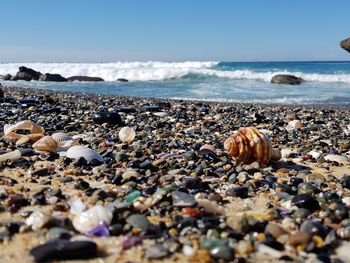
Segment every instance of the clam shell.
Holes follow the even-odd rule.
[[[28,130],[33,134],[44,134],[45,130],[40,126],[28,120],[25,120],[12,125],[5,125],[4,128],[4,136],[6,139],[10,139],[17,140],[25,136],[29,136],[27,135],[25,135],[16,133],[17,130]]]
[[[51,135],[54,140],[58,143],[60,144],[64,144],[65,142],[73,140],[72,136],[68,135],[70,134],[64,133],[55,133]]]
[[[51,152],[56,150],[58,145],[56,141],[50,136],[46,136],[44,137],[43,137],[32,145],[32,146],[35,151],[42,152]]]
[[[66,154],[67,157],[73,159],[78,159],[82,157],[86,159],[88,163],[89,162],[90,162],[94,159],[96,159],[104,163],[104,160],[102,156],[93,150],[85,146],[79,145],[75,146],[73,146],[69,148]]]
[[[19,150],[16,150],[14,151],[0,155],[0,163],[5,162],[9,160],[11,161],[15,161],[19,159],[20,159],[22,154],[21,153]]]
[[[109,225],[112,219],[112,213],[103,207],[99,205],[96,205],[78,215],[74,217],[72,222],[75,229],[82,233],[85,233],[89,231],[98,225],[101,221],[105,221]]]
[[[122,142],[130,143],[131,142],[134,140],[136,133],[135,135],[135,130],[131,127],[123,127],[119,132],[119,137]]]

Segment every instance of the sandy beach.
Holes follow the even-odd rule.
[[[330,262],[337,259],[347,263],[350,246],[350,161],[350,107],[331,106],[293,106],[169,100],[79,93],[9,87],[1,87],[5,97],[0,99],[0,155],[18,150],[21,156],[0,162],[0,262],[60,262],[61,258],[87,258],[84,262],[299,262]],[[281,159],[263,164],[253,160],[245,164],[234,160],[224,148],[224,141],[239,128],[252,126],[258,129],[270,139],[273,148],[281,152]],[[5,125],[29,120],[45,130],[41,135],[27,140],[9,139],[4,134]],[[32,144],[43,136],[50,136],[59,132],[69,138],[69,144],[60,144],[52,150],[41,150]],[[91,160],[73,154],[69,155],[69,148],[84,144],[93,151]],[[79,242],[81,247],[57,251],[57,246]],[[121,138],[119,132],[124,127],[132,127]],[[50,242],[57,242],[54,249],[49,246]],[[35,249],[44,244],[46,249]],[[27,133],[18,132],[21,138]]]

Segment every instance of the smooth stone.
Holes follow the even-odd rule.
[[[284,74],[280,74],[273,76],[271,80],[271,83],[276,84],[285,84],[296,85],[300,84],[304,81],[303,79],[292,75]]]
[[[291,131],[299,129],[301,129],[303,126],[300,120],[294,120],[290,121],[286,127],[286,129],[287,131]]]
[[[162,109],[159,106],[155,105],[143,105],[142,107],[141,105],[141,110],[147,112],[158,112]]]
[[[340,181],[341,181],[342,186],[345,188],[350,189],[350,176],[348,175],[346,175],[342,177]],[[350,201],[349,202],[350,204]]]
[[[46,73],[40,76],[39,81],[43,81],[58,82],[67,82],[67,79],[63,77],[59,74],[54,74]]]
[[[103,81],[105,80],[99,77],[82,76],[72,76],[67,78],[68,81],[79,81],[94,82]]]
[[[113,125],[118,125],[122,123],[122,120],[119,114],[116,112],[100,111],[102,112],[96,112],[93,117],[93,121],[97,124],[101,124],[106,123]]]
[[[194,196],[191,195],[183,192],[177,191],[173,191],[172,194],[173,206],[176,207],[192,207],[196,205],[197,203],[197,202],[194,197]]]
[[[140,214],[133,214],[126,219],[126,222],[133,227],[139,229],[144,232],[147,233],[153,232],[157,230],[157,227],[149,222],[147,218],[144,215]]]
[[[246,198],[248,197],[248,189],[249,191],[248,187],[242,186],[238,187],[233,187],[228,189],[226,193],[229,196],[235,197]]]
[[[169,253],[167,249],[161,244],[157,244],[147,248],[147,249],[145,253],[145,257],[148,259],[160,259],[165,257],[168,256]]]
[[[299,208],[304,208],[309,210],[312,212],[316,211],[320,209],[320,206],[318,202],[315,198],[308,194],[299,194],[301,195],[296,195],[292,200],[292,204],[297,206]]]
[[[34,257],[35,262],[45,262],[59,260],[87,259],[89,259],[97,257],[97,244],[91,241],[78,241],[58,240],[48,242],[42,245],[37,246],[30,250],[30,254]]]
[[[48,238],[51,239],[69,239],[73,236],[72,235],[67,229],[60,227],[53,227],[49,229],[48,234]]]
[[[234,250],[231,248],[227,246],[220,246],[212,248],[209,252],[211,256],[217,259],[222,259],[228,261],[234,260],[235,256]]]

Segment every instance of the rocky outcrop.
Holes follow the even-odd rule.
[[[67,78],[68,81],[84,81],[93,82],[104,81],[104,79],[97,77],[81,76],[72,76]]]
[[[12,75],[8,74],[7,74],[3,76],[2,75],[2,80],[9,81],[7,80],[12,80]]]
[[[128,82],[128,80],[124,78],[118,78],[117,81],[122,82]]]
[[[340,46],[347,51],[350,52],[350,38],[346,38],[348,39],[345,39],[340,42]]]
[[[28,81],[35,80],[39,80],[39,79],[42,75],[42,73],[34,70],[33,69],[22,66],[18,68],[20,69],[19,70],[16,75],[13,79],[14,80],[23,80]]]
[[[272,77],[271,82],[271,83],[276,84],[285,84],[296,85],[301,84],[304,80],[301,78],[291,75],[284,74],[280,74]]]
[[[41,76],[39,80],[41,81],[45,81],[60,82],[67,82],[67,79],[58,74],[54,74],[46,73],[45,74]]]

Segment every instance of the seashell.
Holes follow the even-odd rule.
[[[201,146],[199,150],[201,151],[202,150],[206,150],[204,149],[209,150],[211,150],[209,151],[215,152],[215,150],[214,146],[213,146],[209,144],[205,144]]]
[[[349,159],[345,156],[333,154],[329,154],[324,157],[324,159],[327,161],[332,162],[336,162],[342,164],[348,164],[350,163]]]
[[[226,139],[224,143],[224,147],[230,156],[231,155],[234,160],[239,163],[251,163],[255,161],[263,164],[268,163],[271,159],[276,160],[281,159],[281,153],[277,150],[273,150],[270,140],[268,136],[258,130],[254,127],[241,127],[238,131]]]
[[[85,233],[89,231],[98,225],[99,223],[104,221],[108,224],[110,224],[113,216],[112,213],[103,207],[99,205],[96,205],[78,215],[74,217],[72,222],[75,229],[82,233]]]
[[[72,136],[68,135],[70,134],[64,133],[55,133],[51,135],[54,140],[59,144],[60,144],[60,145],[65,143],[65,142],[73,140]]]
[[[134,140],[135,136],[135,130],[131,127],[123,127],[119,132],[119,137],[122,142],[130,143]]]
[[[12,125],[5,125],[4,128],[4,136],[6,139],[17,140],[18,140],[23,137],[29,135],[25,135],[17,133],[16,132],[16,131],[21,130],[28,130],[32,133],[30,134],[44,134],[45,130],[40,126],[28,120],[24,121],[22,121]],[[36,137],[30,138],[33,139]]]
[[[0,155],[0,163],[8,161],[15,161],[21,158],[21,154],[22,155],[20,151],[18,150],[16,150],[14,151]]]
[[[302,128],[303,126],[300,120],[294,120],[290,121],[286,127],[286,130],[290,131]]]
[[[58,145],[56,141],[50,136],[46,136],[44,137],[43,137],[32,145],[32,146],[35,151],[42,152],[49,152],[56,151]]]
[[[79,145],[75,146],[73,146],[69,148],[66,154],[67,157],[73,159],[78,159],[82,157],[88,161],[86,162],[90,162],[94,159],[96,159],[101,162],[104,163],[104,160],[102,156],[93,150],[85,146]]]

